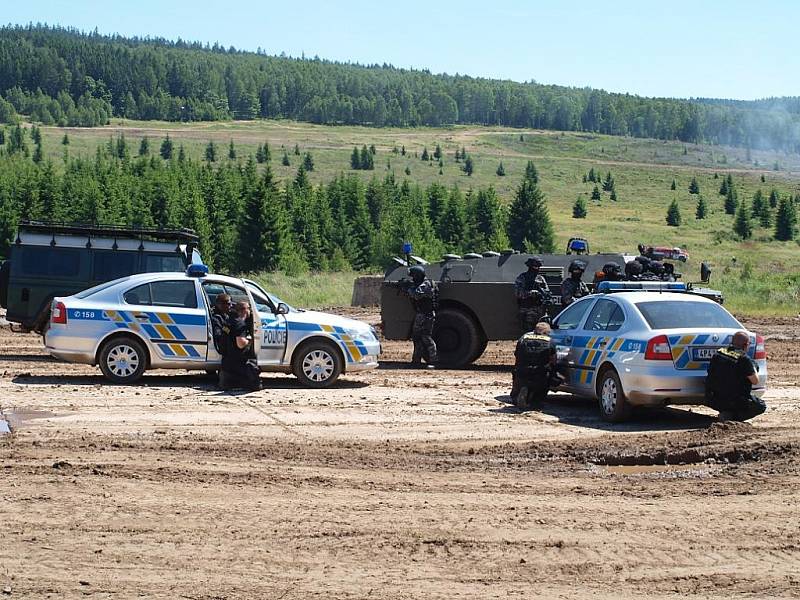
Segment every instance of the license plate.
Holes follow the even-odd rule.
[[[717,347],[693,347],[692,350],[692,359],[695,361],[708,361],[711,359],[718,349]]]

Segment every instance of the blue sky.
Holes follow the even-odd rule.
[[[303,0],[215,2],[175,0],[133,0],[122,2],[90,0],[31,0],[13,3],[5,0],[0,19],[6,23],[44,22],[125,35],[146,35],[214,42],[243,49],[263,48],[267,53],[311,56],[364,63],[390,63],[399,67],[427,68],[436,73],[443,72],[576,86],[586,86],[650,96],[752,98],[800,94],[800,2],[786,0],[738,1],[671,0],[659,2],[636,1],[560,1],[444,0],[385,2]]]

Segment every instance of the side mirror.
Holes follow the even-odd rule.
[[[289,313],[290,312],[289,308],[287,304],[283,302],[279,302],[276,308],[276,314],[280,315],[284,315]]]
[[[712,271],[710,267],[703,261],[700,268],[701,276],[701,282],[705,283],[709,282]]]

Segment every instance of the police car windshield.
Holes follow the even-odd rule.
[[[130,277],[124,277],[122,278],[103,283],[93,287],[87,289],[74,295],[74,297],[80,299],[84,299],[90,296],[106,289],[116,284],[130,279]]]
[[[716,303],[706,302],[678,301],[648,301],[635,304],[649,325],[653,329],[717,328],[730,328],[741,329],[742,325],[722,307]]]

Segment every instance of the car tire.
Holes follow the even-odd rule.
[[[135,338],[126,336],[113,338],[104,344],[100,353],[99,366],[105,377],[114,383],[121,384],[132,384],[140,378],[146,369],[147,365],[147,352],[143,344]]]
[[[323,388],[331,386],[336,382],[343,370],[343,360],[340,352],[331,342],[321,341],[312,341],[300,347],[295,353],[293,360],[293,373],[304,386],[314,388]]]
[[[439,361],[442,365],[458,368],[465,367],[481,355],[480,348],[484,337],[478,326],[472,318],[462,311],[455,309],[444,309],[437,313],[433,334],[433,338],[436,343]]]
[[[597,392],[601,417],[606,421],[614,423],[622,422],[628,418],[630,414],[630,406],[626,398],[617,372],[612,368],[608,368],[600,374],[597,387]]]

